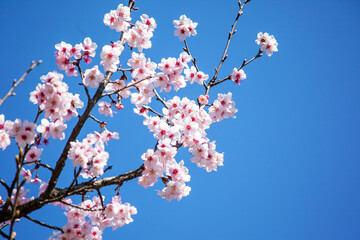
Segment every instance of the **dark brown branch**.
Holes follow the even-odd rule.
[[[28,216],[23,216],[27,219],[39,225],[52,229],[60,231],[63,233],[64,231],[59,227],[49,225],[45,223],[32,218]]]
[[[36,123],[40,115],[43,111],[44,110],[42,110],[39,108],[38,107],[38,111],[36,116],[34,120],[34,123]]]
[[[9,195],[10,189],[10,188],[3,179],[0,178],[0,182],[6,189]]]
[[[92,192],[95,190],[100,189],[107,186],[114,185],[119,185],[124,182],[129,181],[136,178],[141,176],[144,169],[143,164],[137,169],[133,170],[121,175],[99,179],[100,180],[90,180],[90,181],[74,185],[71,189],[67,188],[62,189],[54,188],[48,196],[47,198],[42,198],[40,197],[34,200],[17,207],[19,215],[16,217],[19,218],[23,217],[36,210],[41,208],[45,205],[54,202],[61,202],[65,196],[80,195],[86,194],[88,192]],[[11,211],[6,209],[1,212],[0,217],[0,222],[3,222],[9,220]]]
[[[97,188],[97,192],[101,202],[102,208],[105,209],[105,205],[104,204],[102,195],[99,188],[98,190]]]
[[[11,238],[9,236],[2,231],[0,229],[0,235],[5,238],[7,239]]]
[[[69,191],[68,188],[64,189],[54,189],[54,194],[55,196],[64,197],[64,193],[68,190],[68,195],[81,195],[84,193],[91,192],[95,190],[100,189],[103,187],[113,185],[118,185],[138,177],[142,175],[143,169],[143,165],[137,169],[121,175],[110,177],[100,179],[95,181],[93,180],[79,184],[73,186]]]
[[[19,80],[14,80],[12,86],[8,92],[4,97],[4,98],[0,100],[0,107],[6,99],[10,96],[16,95],[13,93],[14,89],[22,82],[26,79],[25,78],[29,73],[32,70],[40,64],[42,63],[42,60],[40,60],[36,62],[34,61],[32,61],[30,68],[23,74]]]

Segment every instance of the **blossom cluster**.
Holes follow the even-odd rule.
[[[109,155],[105,150],[105,145],[109,140],[114,139],[119,139],[118,133],[106,130],[101,133],[96,132],[93,134],[88,134],[86,138],[81,141],[76,140],[75,142],[71,142],[71,147],[68,153],[68,158],[73,160],[74,167],[80,166],[82,169],[81,175],[85,178],[94,177],[98,177],[104,173],[104,168],[107,164],[107,162]]]
[[[35,129],[37,124],[30,122],[29,123],[26,119],[22,124],[20,119],[16,119],[15,121],[5,120],[5,117],[2,113],[0,116],[0,146],[3,150],[7,148],[11,143],[10,137],[16,138],[15,139],[15,140],[20,148],[24,148],[27,144],[31,144],[34,143],[36,135]]]
[[[152,44],[150,40],[153,36],[153,32],[157,25],[154,19],[155,18],[149,18],[149,16],[145,14],[144,14],[140,17],[141,21],[136,21],[135,26],[130,29],[129,30],[124,32],[124,38],[128,45],[132,48],[136,47],[140,53],[143,49],[147,49],[151,48]]]
[[[97,44],[92,42],[91,38],[88,37],[84,39],[83,43],[77,44],[73,46],[70,44],[63,41],[60,43],[55,45],[55,47],[58,51],[55,53],[56,63],[60,70],[65,70],[67,76],[77,76],[78,74],[76,69],[77,61],[79,61],[83,58],[86,63],[90,63],[91,61],[90,57],[94,57],[96,48],[97,48]],[[70,60],[73,56],[77,60],[75,61]]]
[[[35,104],[39,104],[39,109],[45,112],[44,117],[50,119],[54,124],[58,121],[62,123],[69,120],[73,117],[79,116],[78,115],[77,109],[83,107],[84,103],[80,99],[79,94],[73,94],[68,91],[69,87],[63,80],[63,75],[56,72],[49,72],[48,74],[43,76],[40,78],[43,84],[38,84],[35,90],[30,93],[30,101]],[[47,131],[47,122],[44,122],[44,127]],[[60,123],[57,125],[61,125]]]
[[[111,10],[110,13],[105,14],[103,21],[105,25],[109,26],[111,29],[115,29],[118,32],[122,31],[124,34],[124,39],[127,44],[132,48],[136,47],[140,53],[144,49],[151,48],[152,44],[150,40],[153,36],[153,32],[157,25],[154,19],[145,14],[141,15],[140,18],[141,21],[136,21],[136,23],[131,26],[130,21],[131,21],[130,12],[130,8],[121,4],[115,10]]]
[[[254,41],[259,45],[260,45],[260,49],[262,52],[266,52],[266,53],[270,58],[274,52],[278,52],[278,50],[277,48],[278,44],[274,36],[267,33],[265,33],[259,32],[257,35],[257,40]]]
[[[197,27],[198,23],[194,22],[190,19],[185,16],[186,15],[181,15],[179,20],[174,20],[173,23],[176,29],[175,28],[174,35],[177,36],[178,36],[180,41],[183,41],[187,38],[185,37],[190,37],[190,35],[195,36],[197,35],[197,32],[195,28]]]
[[[226,94],[222,94],[220,93],[218,94],[218,98],[214,101],[211,107],[209,107],[209,113],[212,120],[213,121],[219,122],[225,118],[227,118],[231,117],[235,118],[234,114],[238,111],[235,107],[235,103],[232,99],[232,93],[230,92]]]
[[[71,199],[68,199],[62,203],[58,203],[55,205],[60,205],[65,208],[68,223],[62,228],[63,233],[54,236],[50,239],[69,240],[101,240],[103,231],[107,227],[112,227],[113,230],[126,224],[133,222],[132,215],[137,214],[137,209],[128,203],[122,203],[120,197],[115,195],[110,203],[103,207],[102,205],[104,200],[96,196],[77,205],[73,205]]]
[[[118,68],[117,66],[120,62],[119,58],[121,54],[124,49],[124,46],[119,42],[121,41],[116,41],[118,42],[115,42],[110,45],[105,45],[102,49],[100,56],[102,60],[100,63],[100,64],[104,66],[104,70],[107,72],[116,72]]]
[[[145,169],[139,179],[139,183],[145,187],[152,186],[156,182],[159,177],[170,180],[162,191],[158,191],[160,196],[170,201],[174,199],[180,200],[183,196],[187,196],[191,189],[184,184],[189,181],[188,169],[184,166],[184,162],[177,163],[174,158],[177,152],[177,146],[182,146],[189,149],[189,151],[195,156],[190,160],[208,171],[216,171],[218,166],[223,166],[223,154],[217,152],[215,142],[209,142],[205,130],[209,128],[211,124],[215,119],[194,101],[184,98],[175,97],[166,102],[167,107],[163,109],[164,119],[157,116],[150,117],[145,115],[144,123],[153,134],[158,141],[157,148],[155,151],[150,149],[141,156],[144,161]],[[223,107],[226,114],[222,114],[223,118],[228,117],[236,112],[233,108],[233,103],[231,100],[231,93],[226,100]],[[214,101],[225,101],[222,97]],[[215,121],[221,121],[218,117]]]

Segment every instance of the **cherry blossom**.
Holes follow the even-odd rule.
[[[41,160],[40,159],[40,156],[43,150],[44,149],[38,149],[38,148],[33,146],[27,153],[25,156],[25,162],[30,163],[37,161]]]
[[[241,80],[245,80],[246,79],[246,75],[242,69],[238,70],[239,69],[235,68],[234,67],[233,72],[231,76],[231,78],[236,84],[240,84]]]
[[[269,57],[272,56],[273,53],[278,51],[277,47],[278,45],[278,44],[274,36],[267,33],[265,33],[259,32],[257,36],[257,40],[254,41],[259,45],[260,45],[260,49],[262,52],[266,52],[266,53]]]
[[[111,104],[107,102],[103,101],[100,101],[98,104],[99,107],[98,112],[101,114],[105,114],[103,115],[113,117],[113,112],[111,108]]]

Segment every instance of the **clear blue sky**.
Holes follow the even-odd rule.
[[[145,190],[135,181],[125,183],[121,190],[122,200],[137,207],[138,215],[134,216],[134,222],[116,231],[105,230],[104,239],[225,239],[257,240],[270,239],[283,240],[360,239],[360,146],[360,87],[358,47],[360,36],[360,2],[355,0],[277,1],[254,0],[246,6],[237,26],[238,31],[230,45],[229,55],[219,76],[227,76],[245,58],[249,59],[257,53],[257,46],[254,41],[259,31],[273,33],[279,42],[279,52],[270,58],[264,56],[245,68],[247,79],[239,88],[230,82],[221,85],[212,93],[232,91],[239,110],[236,119],[228,119],[212,126],[208,136],[216,141],[218,151],[225,152],[225,165],[213,173],[207,173],[190,162],[190,155],[184,150],[177,155],[177,161],[184,159],[191,173],[191,195],[178,202],[167,202],[156,195],[155,189],[162,189],[161,184]],[[17,96],[10,98],[0,110],[9,119],[34,119],[36,106],[28,101],[29,94],[39,82],[39,76],[57,69],[53,55],[55,44],[63,41],[73,44],[82,42],[85,37],[91,37],[100,47],[112,40],[118,39],[119,34],[102,24],[103,15],[116,7],[121,1],[24,1],[0,0],[1,53],[0,58],[1,81],[0,98],[6,93],[14,78],[19,78],[32,60],[42,59],[44,63],[32,72],[16,91]],[[154,33],[153,49],[143,51],[152,61],[159,62],[163,58],[178,56],[183,45],[173,34],[172,20],[184,13],[198,24],[198,36],[189,38],[190,51],[197,58],[200,69],[211,75],[220,58],[229,30],[237,11],[237,1],[192,1],[138,0],[135,5],[141,9],[132,18],[137,19],[142,12],[156,19],[158,26]],[[111,143],[107,149],[111,154],[109,164],[115,166],[109,174],[119,174],[138,167],[141,163],[140,155],[156,143],[142,122],[142,118],[134,114],[129,103],[112,119],[106,118],[111,129],[119,132],[121,139]],[[25,220],[16,225],[17,239],[46,239],[52,232]],[[61,227],[67,220],[59,209],[48,207],[31,216]],[[14,169],[15,147],[0,152],[1,163],[0,176],[9,180]],[[53,165],[64,142],[54,141],[42,158]],[[204,91],[200,86],[192,86],[190,90],[180,91],[180,95],[193,97]],[[67,165],[68,174],[62,175],[60,186],[69,185],[72,171],[69,161]],[[90,121],[81,133],[81,137],[99,128]],[[79,91],[85,99],[74,78],[66,78],[73,91]],[[105,193],[108,201],[114,192],[110,187]],[[94,62],[99,62],[99,50]],[[0,188],[0,194],[4,197],[4,190]]]

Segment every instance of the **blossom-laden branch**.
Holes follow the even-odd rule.
[[[76,195],[81,195],[98,190],[104,187],[113,185],[115,186],[122,185],[124,182],[129,181],[142,175],[142,172],[145,170],[143,165],[138,168],[121,175],[94,180],[74,185],[70,188],[54,188],[51,193],[47,198],[38,198],[22,205],[18,206],[18,212],[19,214],[15,217],[19,218],[23,217],[38,209],[42,208],[44,205],[55,202],[60,202],[66,197]],[[0,215],[0,222],[4,222],[9,220],[9,216],[6,211],[3,210],[3,214]]]
[[[23,74],[19,80],[14,80],[12,86],[8,92],[6,94],[0,101],[0,107],[3,104],[6,99],[10,96],[14,96],[15,94],[13,92],[18,85],[25,80],[25,77],[36,67],[43,62],[40,60],[36,62],[34,61],[32,61],[31,65],[27,71]]]
[[[30,101],[39,105],[35,122],[30,124],[26,120],[22,126],[20,120],[5,122],[4,116],[0,114],[0,147],[4,149],[10,144],[7,138],[13,137],[19,146],[19,154],[16,158],[16,174],[10,186],[0,179],[0,183],[6,188],[8,195],[0,213],[0,222],[9,222],[10,228],[9,235],[0,232],[4,236],[11,240],[16,235],[13,231],[15,222],[24,217],[42,226],[61,231],[56,238],[75,238],[66,230],[80,215],[85,225],[90,223],[84,218],[91,218],[91,226],[81,226],[94,232],[87,231],[84,235],[101,237],[103,224],[106,218],[106,227],[112,226],[116,228],[132,221],[130,216],[138,211],[128,203],[122,204],[120,198],[120,189],[124,182],[139,178],[138,183],[146,188],[152,186],[159,180],[163,181],[164,187],[157,195],[170,201],[189,195],[191,188],[185,184],[191,180],[183,161],[177,162],[175,157],[180,147],[189,148],[189,152],[195,156],[190,160],[207,171],[216,171],[219,166],[223,166],[223,153],[217,152],[215,142],[208,139],[206,130],[214,123],[233,116],[237,111],[231,93],[219,94],[212,104],[208,104],[210,88],[230,79],[237,83],[246,78],[242,68],[261,56],[264,51],[269,56],[277,50],[277,42],[272,35],[259,33],[256,42],[260,47],[258,54],[248,61],[244,60],[240,68],[234,68],[233,73],[224,79],[217,80],[218,74],[226,58],[231,38],[236,31],[235,27],[244,7],[251,0],[247,0],[242,4],[239,0],[239,10],[230,31],[224,51],[214,75],[207,84],[209,76],[200,71],[197,65],[196,58],[191,55],[186,37],[195,36],[197,23],[183,15],[173,22],[176,29],[174,33],[185,44],[184,51],[178,59],[174,58],[162,59],[160,64],[154,63],[142,53],[133,52],[127,64],[132,68],[125,69],[120,64],[120,56],[127,43],[131,50],[137,47],[139,52],[152,46],[150,39],[156,26],[155,20],[143,14],[135,24],[131,23],[131,13],[134,8],[135,0],[129,0],[128,7],[121,5],[104,15],[104,23],[121,34],[119,40],[103,47],[100,55],[105,74],[101,73],[97,65],[83,72],[79,62],[89,63],[94,56],[97,45],[89,38],[85,38],[84,43],[73,45],[62,42],[54,47],[59,51],[55,54],[57,66],[69,76],[80,76],[88,100],[83,113],[79,114],[76,109],[84,106],[78,95],[67,92],[68,87],[61,74],[54,72],[40,78],[44,83],[36,88],[30,95]],[[134,112],[145,117],[144,122],[157,141],[154,149],[149,149],[141,156],[143,163],[139,168],[118,176],[99,178],[112,167],[106,167],[109,155],[105,150],[108,140],[120,138],[118,133],[108,131],[105,127],[106,123],[96,118],[92,114],[95,105],[99,104],[99,113],[113,117],[112,106],[119,110],[123,109],[122,100],[129,97],[135,106]],[[68,127],[64,123],[76,115],[77,121],[68,138],[53,168],[39,161],[42,149],[36,149],[43,139],[44,144],[50,136],[61,140],[65,139],[64,129]],[[55,227],[31,218],[27,215],[51,203],[65,207],[68,224],[61,228]],[[161,87],[160,92],[164,91],[178,90],[186,86],[188,82],[202,84],[207,94],[199,96],[196,102],[185,97],[161,98],[156,88]],[[59,188],[57,184],[68,160],[72,160],[74,167],[74,176],[68,188]],[[88,118],[100,124],[101,132],[89,133],[82,142],[77,139]],[[23,186],[27,180],[41,183],[38,198],[26,199]],[[117,193],[109,204],[105,204],[100,189],[113,185]],[[38,169],[41,166],[51,171],[50,181],[44,182],[38,179]],[[162,114],[149,105],[154,98],[163,104]],[[72,199],[66,197],[80,195],[82,200],[79,205],[73,204]],[[24,164],[36,163],[35,168],[30,171],[23,168]],[[117,80],[110,81],[116,71],[123,75]],[[36,123],[42,111],[46,113],[36,129]],[[89,200],[88,193],[95,191],[98,195]],[[105,97],[109,97],[112,103],[99,101]],[[91,98],[89,91],[90,88],[97,89]],[[127,71],[133,80],[126,85],[128,78]],[[37,176],[32,180],[31,176],[35,171]],[[80,175],[84,178],[84,182],[78,181]],[[188,67],[190,60],[194,66]],[[160,73],[154,72],[158,68]],[[73,56],[77,61],[72,61]]]

